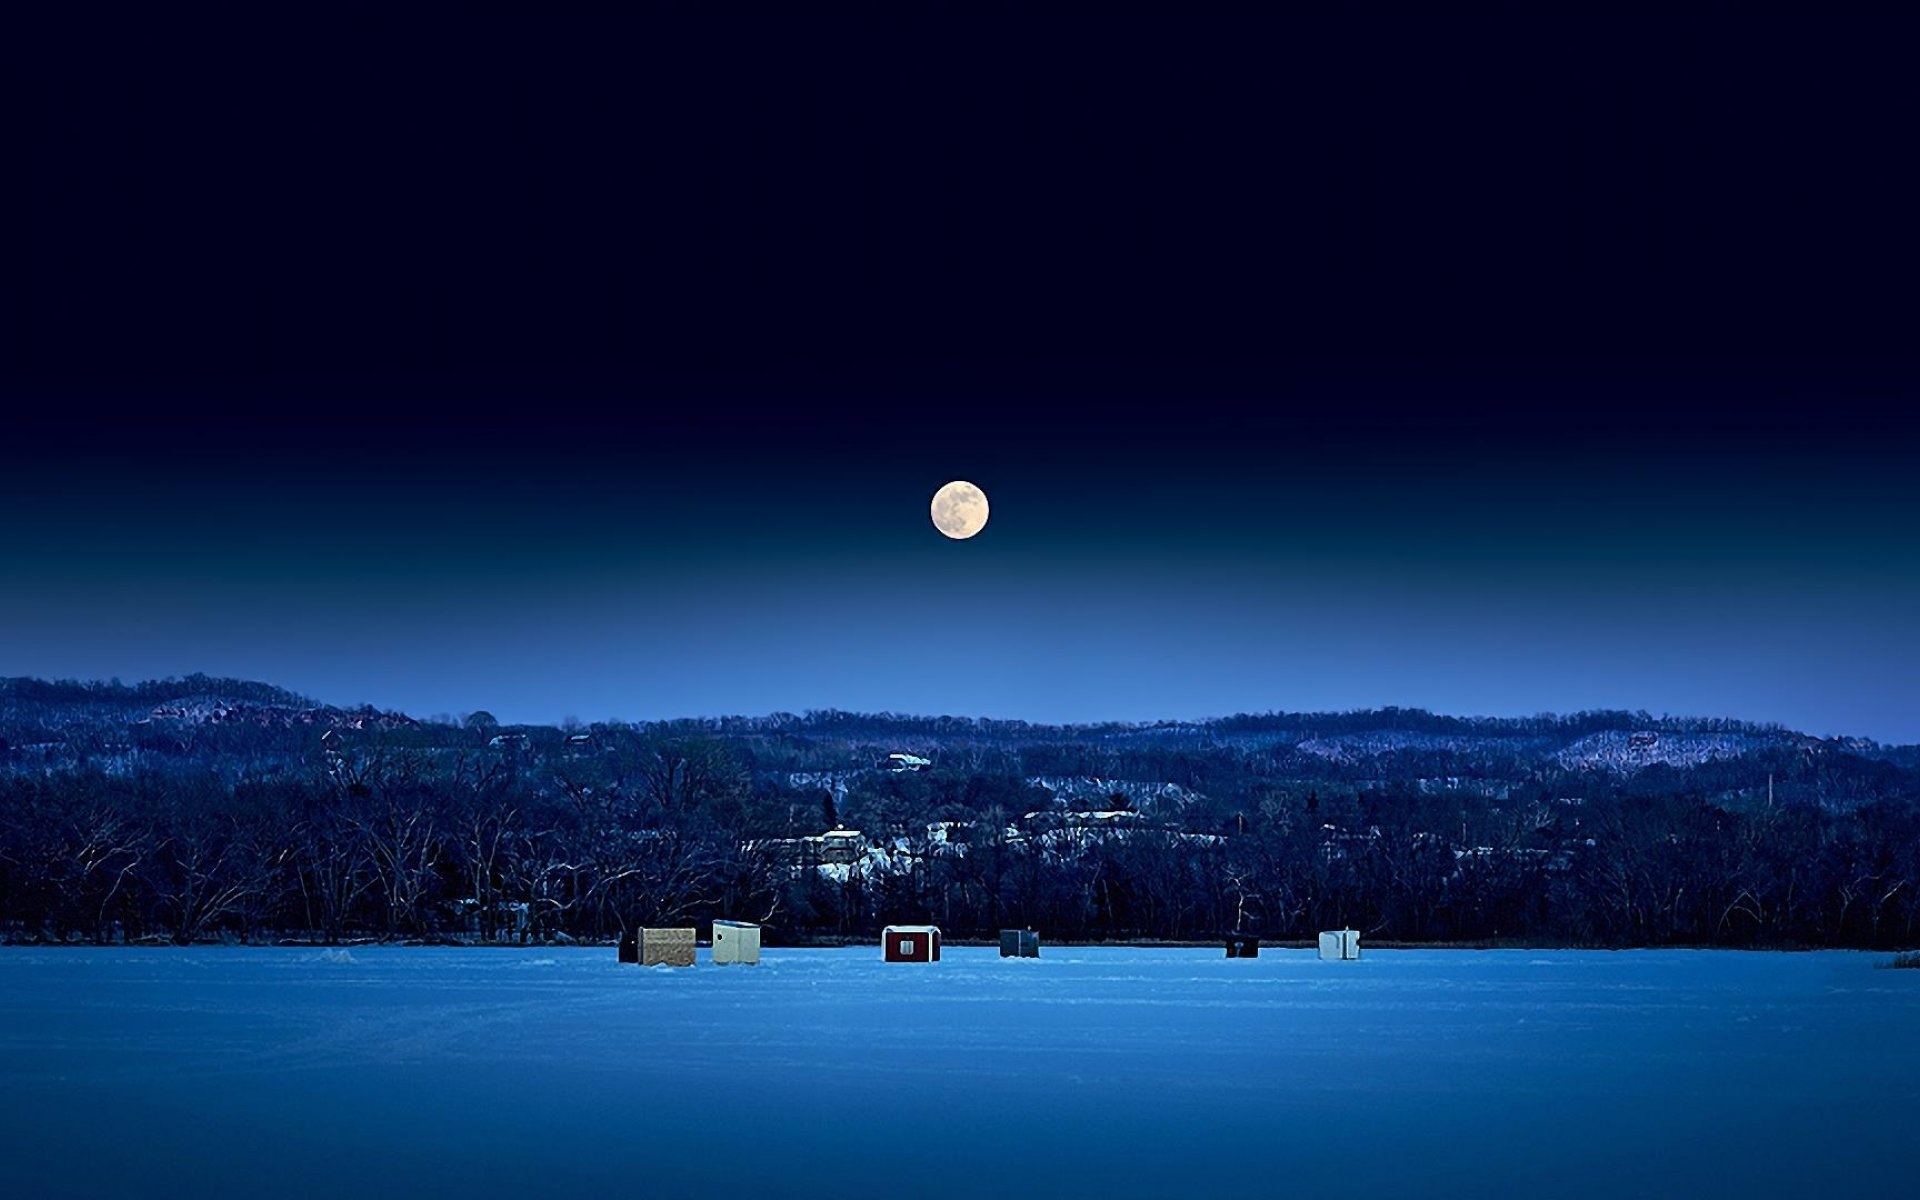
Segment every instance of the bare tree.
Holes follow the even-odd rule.
[[[384,901],[383,932],[390,938],[404,931],[427,932],[427,924],[423,906],[433,889],[443,850],[440,798],[428,781],[424,757],[417,752],[377,749],[363,756],[339,756],[332,773],[343,797],[342,811],[357,834]]]
[[[175,812],[167,825],[171,831],[155,850],[147,876],[148,885],[173,918],[173,941],[186,945],[229,918],[248,915],[275,886],[292,849],[282,828],[265,816],[240,817],[202,809]],[[245,938],[249,930],[243,925],[239,932]]]

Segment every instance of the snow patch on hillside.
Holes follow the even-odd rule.
[[[1093,804],[1104,810],[1110,808],[1112,799],[1118,795],[1137,808],[1149,811],[1181,812],[1199,798],[1197,794],[1173,782],[1111,779],[1095,777],[1034,776],[1027,779],[1028,785],[1044,789],[1068,807],[1083,807]]]
[[[1625,731],[1607,731],[1587,736],[1565,747],[1556,757],[1560,767],[1571,770],[1604,770],[1629,774],[1656,765],[1695,766],[1716,760],[1741,757],[1769,746],[1769,739],[1741,733],[1633,733]]]

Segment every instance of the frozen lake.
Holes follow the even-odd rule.
[[[1874,969],[1891,956],[1853,953],[1368,951],[1362,962],[1320,962],[1308,951],[1267,949],[1255,960],[1226,960],[1219,949],[1046,948],[1040,960],[1001,960],[993,948],[950,948],[935,966],[882,964],[876,950],[768,950],[757,967],[641,968],[598,949],[262,948],[0,950],[0,1196],[485,1196],[567,1192],[639,1196],[1211,1196],[1788,1196],[1910,1194],[1916,1185],[1915,1120],[1920,1111],[1920,972]]]

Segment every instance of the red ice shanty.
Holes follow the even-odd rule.
[[[940,958],[940,929],[932,925],[888,925],[883,931],[883,957],[886,962],[937,962]]]

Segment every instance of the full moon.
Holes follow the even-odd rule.
[[[968,481],[957,480],[945,484],[934,494],[931,505],[931,520],[940,533],[952,539],[968,539],[979,533],[988,521],[989,507],[984,491]]]

